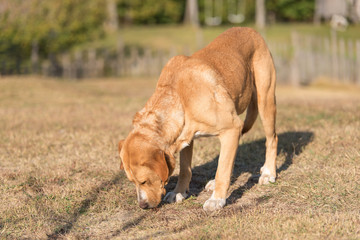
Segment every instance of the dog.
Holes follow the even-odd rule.
[[[135,184],[139,206],[144,209],[157,207],[166,193],[165,186],[175,167],[175,153],[180,152],[180,171],[177,184],[174,190],[166,194],[164,200],[169,203],[182,201],[187,197],[192,174],[191,170],[192,154],[194,139],[200,137],[217,136],[221,142],[221,147],[215,179],[210,181],[204,189],[213,191],[212,196],[203,204],[203,209],[207,211],[219,210],[224,207],[240,136],[250,130],[259,113],[266,136],[266,153],[265,162],[260,171],[259,184],[267,184],[276,180],[277,135],[275,130],[276,112],[275,87],[276,75],[272,56],[263,38],[254,29],[242,27],[235,27],[224,32],[204,48],[189,56],[175,56],[166,64],[161,73],[154,93],[148,101],[143,109],[136,113],[133,120],[133,128],[126,138],[119,142],[120,168],[125,170],[128,179]],[[238,116],[246,110],[246,117],[243,122]]]

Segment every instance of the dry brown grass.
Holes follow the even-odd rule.
[[[195,142],[193,170],[193,179],[189,188],[193,196],[180,204],[164,204],[154,210],[142,210],[137,206],[134,188],[119,169],[119,161],[116,151],[117,141],[125,136],[131,127],[132,115],[142,107],[153,91],[155,79],[99,80],[76,82],[14,77],[0,79],[0,239],[146,239],[150,238],[169,239],[323,239],[360,239],[360,90],[356,88],[334,88],[314,87],[293,89],[286,87],[278,87],[278,118],[277,127],[279,135],[278,183],[267,186],[256,185],[260,167],[264,160],[264,137],[260,122],[241,140],[227,206],[220,212],[208,214],[202,210],[202,204],[210,194],[202,191],[206,182],[214,176],[219,145],[216,139],[200,139]],[[177,170],[169,183],[168,190],[176,184]]]

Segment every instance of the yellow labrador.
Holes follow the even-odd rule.
[[[141,208],[152,208],[157,206],[165,193],[164,187],[175,166],[174,154],[180,151],[180,172],[177,184],[174,190],[165,196],[165,202],[178,202],[186,198],[192,174],[191,169],[193,142],[194,138],[205,136],[218,136],[221,143],[221,149],[215,179],[206,184],[206,189],[213,190],[212,196],[204,203],[203,208],[210,211],[221,209],[226,203],[226,198],[234,163],[235,156],[240,136],[251,128],[259,112],[266,135],[266,158],[265,163],[261,170],[260,185],[275,181],[276,175],[277,137],[275,130],[276,107],[275,98],[275,83],[276,77],[272,57],[262,37],[255,31],[249,28],[236,27],[228,30],[219,36],[207,46],[190,56],[177,56],[172,58],[163,69],[157,84],[155,92],[146,104],[144,108],[135,115],[133,122],[134,127],[125,140],[119,141],[119,153],[122,160],[121,166],[125,171],[128,179],[136,184],[138,201]],[[246,118],[244,122],[238,117],[247,109]]]

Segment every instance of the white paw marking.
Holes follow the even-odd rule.
[[[225,205],[226,203],[226,199],[218,198],[214,198],[214,192],[211,197],[204,203],[203,208],[206,211],[213,211],[222,209]]]
[[[260,169],[261,175],[259,179],[259,184],[261,185],[265,185],[271,183],[275,183],[276,179],[276,178],[277,177],[272,174],[271,173],[269,169],[264,166]]]
[[[181,150],[189,146],[189,143],[185,142],[184,141],[181,145]]]
[[[168,192],[164,198],[164,201],[170,203],[178,202],[182,202],[188,195],[187,193],[181,193],[169,192],[169,194]]]
[[[207,191],[214,191],[215,189],[215,179],[211,180],[206,184],[205,189]]]

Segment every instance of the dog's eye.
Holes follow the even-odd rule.
[[[139,184],[142,185],[146,184],[147,181],[144,181]]]

